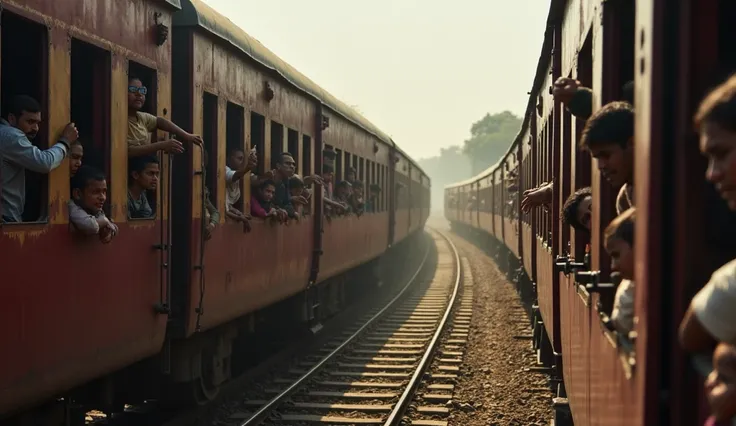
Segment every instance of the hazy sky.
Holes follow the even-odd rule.
[[[389,135],[415,159],[437,155],[441,147],[460,145],[468,137],[471,124],[486,114],[509,110],[521,116],[527,101],[542,44],[549,0],[319,0],[315,1],[295,0],[204,0],[315,82],[349,105],[356,107],[363,115]]]

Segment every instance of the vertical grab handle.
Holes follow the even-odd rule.
[[[205,159],[206,153],[205,147],[201,146],[201,153],[200,170],[198,174],[201,176],[202,184],[200,194],[200,212],[201,214],[199,240],[199,264],[195,266],[195,270],[199,271],[200,296],[198,306],[195,310],[197,315],[196,324],[196,332],[201,331],[201,318],[204,313],[203,305],[206,286],[205,275],[204,255],[205,247],[205,235],[207,223],[206,222],[206,204],[205,200],[206,174],[206,163]]]
[[[159,244],[153,247],[160,251],[160,279],[159,302],[155,305],[154,309],[157,314],[168,315],[171,313],[170,285],[171,245],[171,200],[170,196],[171,188],[171,172],[172,158],[169,154],[169,166],[168,173],[165,177],[157,192],[157,202],[159,219]],[[164,227],[164,215],[160,209],[166,199],[167,203],[167,227],[165,231]],[[164,154],[159,154],[159,161],[160,157]]]

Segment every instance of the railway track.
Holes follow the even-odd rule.
[[[457,250],[449,238],[435,231],[431,231],[437,250],[437,264],[433,278],[419,286],[410,286],[419,274],[419,270],[404,289],[382,309],[361,325],[343,333],[342,338],[328,342],[318,353],[305,356],[297,365],[266,383],[258,392],[259,397],[239,402],[225,423],[242,426],[260,425],[357,424],[444,426],[448,424],[454,383],[458,378],[469,331],[472,300],[472,283]]]

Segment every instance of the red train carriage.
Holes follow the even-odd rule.
[[[701,160],[690,123],[693,112],[706,90],[736,68],[736,32],[729,23],[736,17],[735,3],[722,0],[667,2],[656,0],[617,0],[613,1],[555,0],[551,3],[543,47],[522,128],[506,155],[495,166],[472,179],[446,187],[446,198],[462,194],[492,176],[493,192],[481,192],[481,201],[491,202],[495,226],[490,230],[466,221],[459,209],[463,204],[446,203],[446,215],[456,228],[479,230],[505,256],[517,257],[536,289],[535,342],[543,362],[555,367],[555,375],[563,382],[555,402],[558,409],[557,424],[567,423],[563,415],[568,409],[577,425],[701,425],[705,409],[697,404],[703,384],[676,343],[676,328],[691,297],[716,267],[735,257],[733,243],[734,219],[704,180],[705,162]],[[553,82],[560,77],[573,77],[594,90],[594,110],[621,97],[624,82],[635,80],[636,144],[635,180],[637,213],[635,329],[628,337],[612,331],[609,320],[613,295],[612,287],[598,281],[608,281],[609,261],[602,248],[602,231],[614,215],[615,191],[604,181],[588,154],[576,148],[585,121],[575,118],[550,96]],[[594,201],[591,237],[559,223],[559,209],[573,191],[591,185]],[[522,191],[555,179],[553,201],[548,212],[538,208],[527,214],[506,206],[518,202]],[[520,192],[508,195],[505,183],[518,154],[520,160]],[[512,232],[516,221],[521,230],[521,252]],[[598,273],[598,279],[583,273],[588,269]],[[586,244],[591,251],[586,259]]]
[[[37,143],[46,147],[68,121],[75,120],[85,147],[85,162],[106,171],[110,187],[108,214],[120,227],[120,234],[110,246],[81,239],[70,232],[65,205],[69,191],[69,168],[65,163],[49,175],[28,178],[36,196],[30,196],[25,210],[35,222],[1,225],[0,244],[4,261],[2,287],[9,307],[0,316],[5,327],[1,346],[12,348],[0,368],[0,416],[26,411],[58,396],[71,396],[74,401],[112,410],[121,405],[171,393],[171,384],[199,402],[211,398],[231,375],[237,348],[250,348],[257,334],[275,327],[267,318],[297,327],[299,322],[316,322],[343,307],[347,273],[357,267],[371,264],[388,250],[421,230],[429,214],[430,179],[387,135],[266,49],[234,24],[199,0],[135,2],[76,0],[60,8],[53,2],[33,0],[22,5],[3,1],[1,93],[3,104],[15,93],[27,93],[42,101],[45,124]],[[203,186],[210,188],[211,200],[222,213],[225,207],[225,162],[229,148],[257,150],[262,173],[282,151],[292,153],[302,176],[321,172],[324,150],[336,153],[336,180],[345,178],[348,167],[354,167],[367,190],[372,184],[382,189],[373,210],[357,216],[323,218],[322,193],[317,186],[308,216],[282,227],[254,219],[251,230],[222,220],[207,243],[202,237]],[[156,218],[148,220],[127,218],[126,84],[129,75],[138,75],[149,89],[146,109],[204,137],[209,162],[204,165],[202,151],[195,147],[176,157],[163,156],[162,182],[155,196]],[[249,210],[250,177],[243,179],[241,209]],[[37,256],[41,250],[55,252],[55,256]],[[152,138],[162,140],[169,137],[161,132]]]

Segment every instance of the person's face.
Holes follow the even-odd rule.
[[[353,196],[357,198],[362,198],[363,196],[363,188],[361,187],[353,187],[352,193],[353,191]]]
[[[292,156],[283,156],[280,163],[278,163],[278,168],[281,173],[287,178],[293,176],[296,168],[296,164]]]
[[[704,384],[707,398],[713,415],[720,421],[726,421],[736,415],[736,349],[732,346],[720,343],[713,355],[713,364],[714,368]]]
[[[620,278],[632,280],[634,279],[634,266],[633,249],[628,243],[617,238],[610,238],[607,242],[606,249],[611,258],[611,268],[612,272],[617,272],[622,276]]]
[[[303,192],[303,187],[293,187],[291,188],[290,189],[290,194],[293,196],[301,196]]]
[[[633,144],[631,138],[627,143],[626,148],[616,143],[602,144],[590,148],[591,156],[596,159],[597,166],[604,178],[608,180],[610,184],[616,188],[620,188],[625,183],[632,183],[633,173]]]
[[[714,184],[721,196],[728,204],[730,210],[736,210],[736,133],[728,130],[714,123],[706,122],[703,125],[700,136],[700,150],[707,157],[709,162],[706,174],[707,180]]]
[[[331,183],[334,177],[334,172],[323,172],[322,174],[322,178],[325,183]]]
[[[591,220],[592,214],[591,210],[592,202],[592,196],[587,196],[582,199],[578,205],[576,214],[578,222],[583,226],[590,232],[591,226]]]
[[[82,164],[83,154],[84,154],[82,144],[76,144],[71,146],[69,156],[70,176],[74,176]]]
[[[230,168],[234,170],[239,170],[244,166],[245,162],[245,156],[244,151],[236,150],[232,152],[228,158]]]
[[[129,81],[128,92],[128,100],[129,108],[137,111],[143,108],[146,99],[147,89],[142,83],[139,79],[134,79]]]
[[[106,200],[107,190],[106,180],[94,180],[92,179],[87,182],[85,187],[83,190],[75,189],[73,194],[76,202],[84,209],[91,212],[97,212],[101,211]]]
[[[158,184],[160,172],[159,164],[155,163],[150,163],[140,172],[133,172],[133,177],[136,182],[139,186],[145,190],[155,190]]]
[[[41,121],[41,112],[30,113],[32,112],[23,111],[19,116],[12,114],[8,114],[8,123],[12,126],[19,129],[26,135],[29,140],[33,140],[36,136],[39,130]]]
[[[356,180],[356,175],[354,171],[348,171],[347,178],[348,181],[352,182]]]
[[[272,185],[266,185],[266,186],[260,189],[259,191],[261,196],[261,200],[267,202],[271,202],[274,197],[275,193],[275,187]]]

